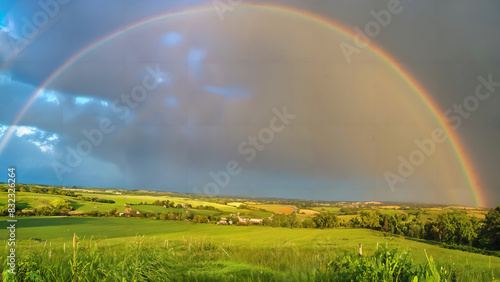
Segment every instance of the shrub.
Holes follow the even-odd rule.
[[[401,252],[396,249],[389,249],[387,245],[376,249],[374,256],[365,256],[357,258],[351,254],[349,254],[337,260],[333,260],[328,263],[328,267],[334,272],[331,274],[341,281],[446,281],[445,276],[447,275],[446,271],[442,268],[438,271],[432,258],[428,256],[426,264],[414,264],[410,257],[408,252]]]
[[[208,222],[208,218],[206,216],[200,215],[195,215],[193,219],[193,222],[196,223],[206,223]]]

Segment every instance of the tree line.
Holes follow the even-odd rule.
[[[378,211],[362,211],[355,217],[348,221],[342,221],[335,215],[331,213],[321,213],[314,216],[312,220],[315,228],[335,228],[339,227],[356,228],[366,228],[403,236],[436,241],[452,245],[464,245],[492,250],[500,250],[500,206],[490,209],[483,220],[478,219],[477,217],[468,215],[466,211],[462,210],[455,210],[440,213],[435,220],[423,222],[422,217],[422,211],[417,212],[412,218],[405,214],[391,215],[383,214]]]
[[[37,187],[29,185],[17,184],[16,187],[19,192],[28,192],[42,194],[49,194],[67,196],[75,198],[79,200],[86,201],[94,202],[109,203],[115,203],[114,200],[105,199],[94,197],[88,197],[81,194],[76,194],[74,191],[57,188],[51,187]],[[0,192],[7,192],[7,187],[0,187]]]
[[[341,212],[351,214],[357,214],[357,216],[347,221],[341,220],[338,216],[333,213],[327,212],[321,212],[313,217],[300,221],[297,217],[295,213],[289,214],[274,214],[271,219],[264,219],[263,224],[274,227],[297,228],[364,228],[371,229],[402,236],[435,241],[450,245],[463,246],[467,246],[491,250],[500,250],[500,206],[490,209],[483,220],[478,219],[477,217],[468,215],[466,211],[462,210],[453,210],[440,213],[435,220],[425,221],[422,218],[422,211],[417,212],[411,216],[404,214],[390,215],[375,211],[363,210],[359,211],[348,209]]]

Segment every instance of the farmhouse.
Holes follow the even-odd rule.
[[[129,207],[130,208],[126,208],[124,212],[125,215],[129,216],[129,215],[134,213],[138,215],[141,214],[140,211],[136,211]]]
[[[238,222],[243,222],[247,223],[249,219],[247,218],[242,218],[238,216],[237,219],[238,217]]]
[[[250,223],[257,224],[261,224],[263,223],[263,219],[250,218],[248,222]]]

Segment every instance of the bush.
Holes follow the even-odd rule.
[[[105,214],[107,213],[102,213],[96,210],[92,210],[94,211],[88,211],[84,212],[84,215],[94,217],[99,217],[107,215]]]
[[[360,209],[358,208],[352,208],[346,207],[342,207],[339,211],[345,215],[356,215],[358,214]]]
[[[8,206],[6,205],[1,207],[0,208],[0,216],[5,216],[9,215],[8,208]]]
[[[438,271],[431,256],[427,258],[427,263],[423,264],[414,264],[410,257],[408,252],[400,252],[396,249],[389,249],[387,245],[376,249],[374,256],[365,256],[358,258],[352,255],[347,255],[338,260],[329,262],[328,265],[334,273],[337,279],[341,281],[446,281],[445,276],[447,275],[446,271],[442,268]]]
[[[317,214],[315,215],[312,220],[315,224],[317,228],[332,228],[339,227],[340,225],[340,221],[337,216],[332,213],[325,213],[321,212],[323,213]]]
[[[73,207],[72,207],[70,202],[66,200],[53,200],[50,205],[58,212],[63,211],[68,211],[73,210]]]
[[[49,206],[43,206],[41,207],[36,209],[35,212],[37,215],[44,216],[52,216],[57,214],[57,212],[53,207]]]
[[[302,228],[315,228],[316,226],[316,225],[313,220],[308,218],[303,221],[302,221],[301,225],[302,223]]]
[[[195,215],[193,218],[193,222],[196,223],[206,223],[208,222],[208,218],[206,216],[200,215]]]

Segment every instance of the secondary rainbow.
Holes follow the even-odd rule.
[[[427,106],[450,138],[450,142],[464,172],[474,200],[475,204],[483,207],[487,206],[486,195],[482,188],[478,177],[474,170],[473,164],[466,153],[465,149],[457,134],[454,130],[446,121],[441,111],[438,106],[422,86],[386,52],[372,42],[366,47],[371,49],[374,53],[388,63],[394,70],[419,96]],[[202,6],[184,10],[173,11],[142,20],[122,28],[100,39],[89,45],[71,57],[40,85],[21,110],[0,142],[0,155],[14,132],[14,126],[18,124],[26,112],[41,92],[45,89],[65,70],[85,55],[111,40],[122,35],[131,30],[156,21],[172,17],[179,17],[188,14],[210,11],[214,11],[212,6]],[[265,10],[278,13],[285,13],[289,15],[312,21],[327,27],[350,37],[355,37],[354,33],[346,27],[331,20],[310,12],[289,7],[265,4],[248,4],[242,3],[239,7],[248,7]]]

